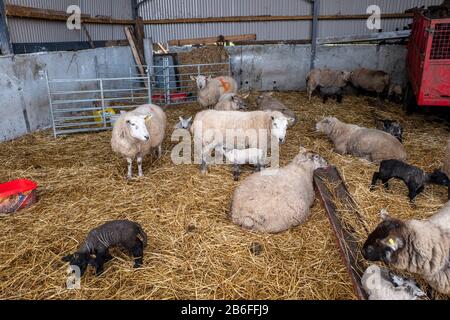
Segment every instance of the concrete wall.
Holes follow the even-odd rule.
[[[100,77],[129,77],[130,66],[135,65],[129,47],[117,47],[71,52],[60,52],[0,57],[0,141],[12,139],[22,135],[51,125],[46,81],[43,72],[47,69],[50,78],[77,79],[90,79]],[[232,65],[232,73],[243,89],[264,90],[301,90],[305,88],[305,77],[309,71],[310,61],[310,45],[255,45],[247,46],[229,47]],[[405,75],[405,67],[406,47],[398,45],[339,45],[337,46],[322,46],[318,48],[316,66],[350,70],[360,67],[366,67],[384,70],[390,73],[396,82],[403,83]]]
[[[104,48],[74,52],[65,52],[43,53],[0,57],[0,141],[8,140],[51,125],[47,87],[44,71],[48,71],[49,77],[55,79],[90,79],[95,78],[100,74],[104,75],[106,69],[110,77],[123,76],[129,74],[129,67],[134,64],[130,47],[114,47],[112,48]]]
[[[305,77],[309,71],[311,55],[309,45],[262,45],[229,47],[228,50],[231,56],[233,76],[241,83],[242,89],[265,90],[298,90],[306,88]],[[335,69],[344,69],[351,70],[361,67],[383,70],[391,74],[395,82],[403,84],[405,80],[405,69],[406,47],[401,45],[336,45],[332,46],[322,46],[318,47],[315,64],[317,68],[328,67]]]

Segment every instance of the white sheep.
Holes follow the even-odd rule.
[[[344,88],[347,84],[350,79],[351,72],[347,71],[337,70],[332,70],[328,68],[322,69],[314,69],[309,72],[306,78],[307,86],[307,92],[309,100],[311,102],[312,95],[316,88],[320,87],[321,88],[334,88],[333,90],[336,90],[336,88]]]
[[[111,143],[112,150],[127,159],[128,165],[128,172],[127,176],[130,180],[132,176],[132,163],[135,158],[137,160],[139,177],[143,177],[142,164],[143,157],[147,155],[152,149],[157,149],[159,158],[162,153],[162,144],[165,134],[167,119],[165,112],[158,106],[149,104],[141,106],[134,110],[129,112],[123,112],[115,122],[113,127]]]
[[[232,201],[231,216],[232,222],[245,228],[260,232],[275,233],[281,232],[304,223],[310,214],[310,208],[314,201],[315,197],[313,185],[313,174],[316,169],[326,167],[327,163],[322,157],[301,147],[300,152],[288,166],[278,169],[267,169],[253,174],[243,181],[241,185],[235,190]]]
[[[213,78],[210,76],[201,75],[197,77],[190,76],[192,80],[196,81],[197,86],[198,90],[197,95],[197,99],[199,104],[204,107],[215,106],[218,102],[221,96],[227,93],[237,93],[238,88],[237,83],[232,77],[226,76],[219,77]]]
[[[419,300],[424,299],[426,295],[418,286],[414,281],[394,274],[388,270],[381,268],[376,265],[370,265],[364,273],[361,279],[362,286],[368,295],[368,300]]]
[[[284,143],[285,139],[288,122],[287,118],[280,112],[276,111],[265,112],[263,111],[243,112],[237,111],[227,111],[205,110],[198,113],[195,117],[191,128],[191,132],[194,136],[195,145],[202,147],[201,158],[202,163],[201,168],[202,173],[206,173],[206,158],[212,150],[221,145],[226,145],[228,148],[232,142],[234,148],[237,144],[244,143],[245,146],[238,145],[239,150],[249,147],[262,147],[263,142],[262,138],[266,138],[265,142],[270,146],[273,138],[278,143]],[[226,141],[229,135],[234,141]]]
[[[214,108],[215,110],[222,111],[233,111],[244,110],[246,107],[244,100],[247,97],[242,97],[242,98],[238,95],[234,93],[228,93],[221,96],[218,102]]]
[[[407,156],[404,146],[393,136],[380,130],[361,127],[351,124],[344,123],[333,117],[326,117],[315,125],[318,132],[326,134],[333,142],[335,151],[340,154],[350,154],[367,160],[371,162],[378,163],[383,160],[394,159],[404,161]]]
[[[174,126],[174,129],[182,129],[189,130],[192,124],[192,122],[193,118],[191,117],[184,119],[184,118],[180,116],[179,118],[179,122]]]
[[[222,145],[222,151],[228,161],[233,164],[233,172],[234,180],[237,181],[239,180],[240,171],[239,166],[243,164],[251,164],[256,166],[256,171],[260,171],[262,166],[263,168],[267,163],[266,152],[262,149],[258,148],[236,149],[226,150]]]
[[[398,269],[403,270],[420,275],[425,280],[435,289],[439,292],[445,294],[450,294],[450,201],[433,216],[426,220],[411,220],[403,221],[384,215],[383,220],[377,227],[368,237],[363,247],[363,256],[370,261],[381,261]]]

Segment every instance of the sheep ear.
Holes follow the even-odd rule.
[[[392,237],[388,237],[380,241],[384,244],[384,245],[390,248],[394,251],[398,250],[402,243],[401,239],[397,237],[393,236]]]
[[[193,76],[190,76],[190,79],[194,81],[197,81],[197,77]]]
[[[187,118],[187,122],[191,122],[193,118],[191,116],[188,120]]]
[[[250,93],[248,93],[242,96],[243,99],[247,99],[250,95]]]
[[[68,255],[63,257],[62,260],[64,262],[70,262],[73,257],[73,255],[71,254]]]
[[[183,117],[180,116],[179,119],[180,123],[181,122],[184,120]]]
[[[387,210],[385,209],[381,209],[383,210],[380,210],[379,214],[380,218],[384,221],[391,220],[390,216]]]

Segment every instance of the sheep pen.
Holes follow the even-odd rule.
[[[39,203],[14,215],[0,216],[0,299],[289,299],[356,299],[350,278],[343,263],[325,210],[317,198],[311,209],[311,215],[304,225],[276,235],[253,233],[232,224],[227,218],[234,190],[251,171],[243,172],[239,182],[234,181],[230,166],[210,166],[208,175],[200,175],[198,164],[174,166],[169,153],[175,143],[170,140],[171,130],[181,116],[193,115],[202,109],[194,105],[167,108],[168,128],[161,159],[147,157],[144,161],[144,178],[127,181],[124,161],[112,153],[110,145],[111,132],[72,135],[55,139],[46,131],[28,135],[12,141],[0,143],[0,182],[24,177],[39,183]],[[372,193],[369,189],[372,176],[378,167],[348,155],[335,154],[328,138],[315,132],[315,123],[325,116],[335,116],[343,121],[373,128],[373,118],[367,97],[346,96],[342,104],[331,101],[324,105],[317,96],[309,103],[307,93],[286,92],[273,94],[297,115],[299,122],[287,132],[286,143],[281,146],[280,165],[284,166],[298,154],[300,145],[318,153],[337,167],[357,205],[361,220],[336,200],[337,209],[348,228],[352,229],[361,246],[380,220],[378,212],[385,207],[393,217],[404,219],[430,217],[447,202],[447,189],[432,184],[416,198],[416,208],[411,207],[405,194],[406,188],[401,181],[392,181],[389,192],[378,186]],[[139,222],[149,237],[143,266],[136,270],[127,255],[117,250],[110,251],[115,258],[107,263],[103,274],[97,278],[90,267],[81,280],[81,290],[66,289],[67,265],[60,259],[66,254],[75,250],[90,230],[112,219],[127,219]],[[401,110],[401,106],[385,102],[384,114],[387,118],[399,120],[405,129],[404,144],[408,154],[408,162],[427,171],[440,167],[449,135],[446,123],[431,122],[421,115],[406,116]],[[248,110],[255,110],[256,92],[247,99]],[[449,299],[441,294],[432,298]]]

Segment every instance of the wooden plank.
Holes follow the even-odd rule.
[[[326,210],[330,222],[336,237],[337,242],[340,252],[342,258],[351,278],[355,293],[360,300],[367,300],[367,295],[362,286],[361,280],[364,270],[361,261],[361,250],[352,231],[346,228],[344,223],[339,216],[336,209],[335,199],[338,199],[346,209],[355,213],[355,219],[360,220],[363,224],[361,215],[357,211],[356,206],[335,166],[327,167],[329,168],[316,170],[314,177],[315,185],[321,199],[322,203]],[[328,190],[327,183],[333,186],[335,190]]]
[[[135,32],[136,46],[140,55],[141,60],[143,65],[145,65],[144,44],[145,33],[143,21],[142,17],[137,17],[135,21]]]
[[[94,49],[95,49],[95,45],[87,28],[85,24],[82,24],[82,28],[86,35],[86,36],[91,48]]]
[[[223,17],[193,18],[163,19],[144,20],[144,24],[150,25],[153,24],[176,24],[209,23],[222,23],[245,22],[259,22],[282,21],[306,21],[313,20],[313,15],[289,16],[276,16],[264,15],[262,16],[245,16]],[[366,14],[360,14],[358,15],[323,15],[318,17],[319,20],[366,20],[371,16]],[[390,13],[388,14],[382,14],[380,18],[385,19],[413,18],[413,14],[409,13]]]
[[[256,40],[256,34],[248,34],[244,35],[240,35],[222,36],[215,37],[199,38],[186,39],[174,40],[169,40],[168,43],[169,45],[174,46],[193,45],[212,44],[225,41],[225,42],[246,41]]]
[[[132,51],[138,70],[142,78],[143,77],[147,77],[140,55],[137,48],[136,47],[135,40],[132,32],[131,27],[125,27],[124,30]],[[147,81],[144,81],[145,87],[147,88],[148,86]]]
[[[360,35],[348,36],[333,38],[322,38],[317,40],[317,44],[330,44],[349,43],[362,42],[379,41],[400,39],[409,37],[411,33],[411,30],[400,30],[402,31],[384,32],[377,32],[367,35]]]
[[[35,19],[53,21],[62,21],[66,22],[70,15],[63,11],[59,11],[47,9],[42,9],[30,7],[7,4],[6,7],[6,15],[9,17],[20,18]],[[106,17],[91,17],[90,15],[82,14],[81,17],[82,22],[86,23],[97,24],[106,24],[129,25],[135,25],[135,20],[114,19]]]

